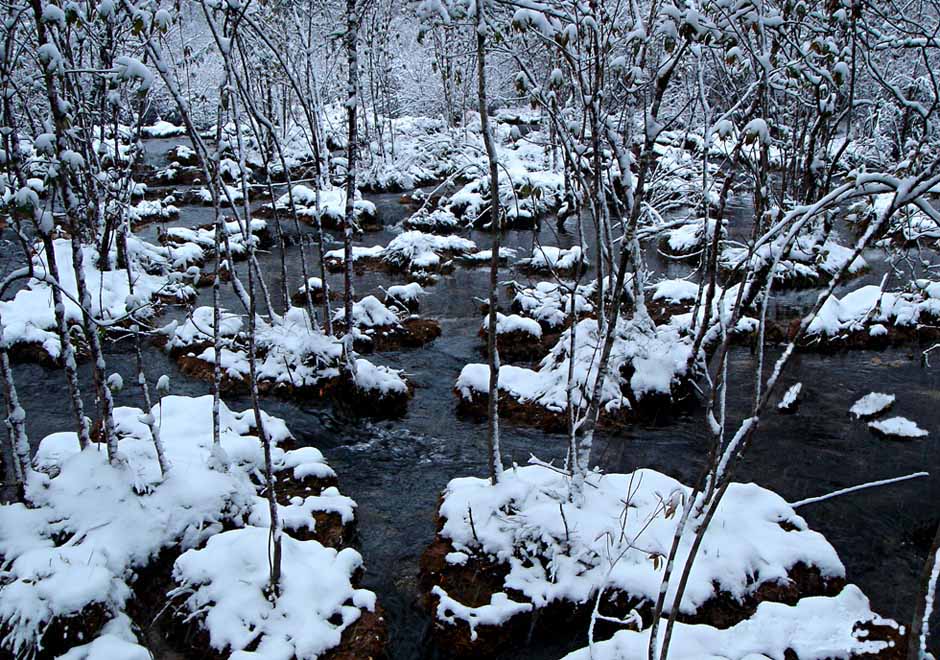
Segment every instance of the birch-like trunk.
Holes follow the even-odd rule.
[[[485,0],[477,0],[476,33],[476,59],[478,86],[478,104],[483,138],[487,156],[490,184],[490,224],[493,238],[490,264],[488,326],[487,339],[489,376],[488,393],[488,417],[487,440],[489,475],[492,483],[497,483],[503,470],[500,451],[498,407],[499,403],[498,381],[500,365],[497,336],[498,278],[500,239],[500,216],[498,165],[496,149],[487,111],[486,50],[486,28],[483,4]]]
[[[345,328],[348,339],[352,334],[354,324],[352,311],[354,298],[353,273],[353,236],[355,224],[355,205],[358,131],[357,126],[358,65],[357,36],[358,25],[355,0],[346,0],[346,32],[344,37],[348,66],[346,107],[347,121],[347,175],[345,188],[346,192],[344,223],[344,296]],[[351,343],[347,338],[347,349],[351,348]]]

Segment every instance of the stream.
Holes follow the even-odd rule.
[[[298,403],[270,397],[262,405],[272,415],[285,419],[300,444],[318,446],[339,475],[341,491],[358,501],[358,547],[367,563],[364,586],[375,591],[389,621],[389,657],[395,660],[437,657],[424,638],[431,618],[416,606],[419,557],[435,534],[435,512],[439,494],[452,477],[486,474],[486,423],[458,418],[452,386],[465,363],[486,361],[478,332],[482,316],[478,298],[486,295],[489,270],[458,267],[426,288],[420,315],[440,321],[443,336],[422,348],[374,354],[372,361],[404,370],[416,389],[403,418],[375,423],[343,416],[328,403]],[[925,470],[940,475],[940,455],[930,449],[940,431],[940,371],[922,366],[917,345],[883,350],[796,354],[782,380],[778,394],[796,382],[803,382],[803,399],[797,414],[785,415],[770,407],[734,479],[755,482],[795,501],[855,484]],[[877,612],[906,624],[911,616],[922,564],[937,522],[935,503],[940,497],[940,478],[929,477],[800,507],[798,512],[835,547],[846,566],[848,581],[860,585]],[[691,484],[702,469],[710,442],[701,407],[690,412],[615,431],[597,432],[594,459],[603,470],[621,472],[647,466]],[[14,370],[32,441],[72,426],[63,371],[19,363]],[[904,442],[880,439],[847,412],[859,397],[874,390],[898,395],[892,413],[908,417],[932,433],[927,439]],[[525,463],[533,453],[543,460],[564,459],[565,438],[505,421],[500,425],[504,463]],[[729,366],[733,384],[728,396],[733,421],[746,415],[757,362],[747,347],[734,347]],[[147,345],[145,359],[151,383],[162,374],[170,375],[172,394],[199,395],[209,393],[209,385],[182,375],[174,362],[159,349]],[[586,643],[587,630],[572,628],[548,643],[535,639],[529,647],[503,654],[521,660],[552,660]],[[384,229],[363,235],[360,245],[386,244],[395,234],[389,228],[412,213],[395,194],[364,194],[375,203]],[[132,339],[108,343],[108,372],[119,372],[129,384],[134,371]],[[406,282],[403,275],[368,272],[355,278],[356,296],[381,293],[380,287]],[[819,292],[813,290],[779,294],[772,313],[805,309]],[[260,256],[276,306],[280,306],[278,255],[272,252]],[[213,220],[210,207],[181,206],[181,218],[172,225],[192,226]],[[649,267],[661,276],[687,273],[689,267],[666,260],[649,247]],[[503,242],[524,257],[534,244],[532,231],[509,231]],[[545,243],[566,246],[577,242],[572,234],[557,235],[553,221],[546,219],[538,232]],[[160,165],[167,148],[184,140],[147,140],[150,164]],[[302,280],[297,248],[287,248],[291,293]],[[0,265],[7,270],[19,253],[7,228]],[[878,255],[866,255],[873,268],[850,285],[880,281]],[[116,397],[119,405],[141,405],[136,388],[129,385]],[[248,409],[248,396],[224,397],[231,409]],[[485,250],[492,237],[476,230],[467,236]],[[230,287],[223,287],[224,305],[232,311],[238,306]],[[182,310],[170,309],[158,320],[161,324],[182,316]],[[137,232],[144,238],[156,241],[156,224]],[[203,288],[196,304],[211,304],[211,288]],[[524,278],[504,266],[501,280]],[[91,383],[89,364],[81,365],[83,382]],[[341,289],[341,275],[333,275],[330,286]],[[744,222],[741,208],[730,220]],[[766,368],[778,351],[771,350]]]

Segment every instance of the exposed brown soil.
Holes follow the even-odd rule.
[[[113,616],[109,609],[102,603],[92,603],[84,608],[78,613],[65,617],[53,619],[43,631],[38,645],[43,650],[35,655],[36,660],[51,660],[68,652],[72,647],[84,644],[89,640],[97,636],[102,628]],[[15,656],[8,649],[2,648],[0,652],[0,660],[14,660]],[[5,638],[11,631],[5,626],[0,629],[0,639]]]
[[[913,326],[898,326],[885,324],[888,333],[875,336],[870,335],[868,327],[833,337],[818,335],[808,337],[804,336],[798,343],[799,348],[804,351],[827,353],[858,349],[877,350],[898,346],[934,343],[940,340],[940,325],[932,323]],[[766,339],[772,343],[785,343],[793,340],[798,331],[801,318],[788,321],[767,322]]]
[[[294,306],[303,307],[306,305],[306,293],[302,291],[298,291],[291,295],[291,301]],[[324,296],[323,289],[313,289],[311,292],[312,301],[314,305],[322,305],[324,302]],[[343,299],[343,292],[340,290],[330,290],[330,301],[337,301]]]
[[[522,362],[531,363],[539,360],[550,352],[551,348],[557,341],[559,335],[545,336],[536,336],[520,330],[515,330],[498,334],[498,353],[501,360],[505,362]],[[484,340],[483,351],[484,355],[488,354],[488,349],[485,343],[488,335],[487,331],[481,327],[478,335]]]
[[[346,629],[343,633],[340,645],[322,656],[323,660],[373,660],[384,657],[384,650],[388,640],[388,634],[387,625],[382,608],[377,605],[374,612],[362,609],[360,618]]]
[[[360,352],[383,351],[397,350],[403,348],[417,348],[429,343],[441,335],[440,323],[435,320],[416,317],[408,317],[395,326],[381,326],[364,330],[364,337],[357,337],[355,344],[355,349]]]
[[[602,410],[598,422],[598,428],[617,429],[636,422],[653,424],[673,418],[677,412],[693,409],[696,403],[691,382],[686,381],[673,388],[671,395],[649,395],[637,400],[629,388],[625,388],[624,396],[631,404],[611,413]],[[566,431],[568,422],[565,410],[555,411],[533,402],[520,401],[501,390],[498,412],[500,416],[514,423],[538,428],[550,433],[561,433]],[[488,394],[481,392],[472,392],[468,400],[455,388],[458,414],[477,420],[484,420],[488,413]],[[624,377],[629,381],[629,374]]]
[[[364,391],[354,386],[350,377],[346,375],[341,378],[332,392],[334,396],[334,405],[357,416],[379,419],[393,419],[403,416],[407,411],[408,402],[413,394],[413,386],[409,382],[405,392],[397,392],[381,393],[373,391]]]
[[[366,272],[395,272],[394,268],[380,257],[360,257],[353,262],[353,269],[358,276]],[[324,264],[327,270],[332,273],[344,272],[345,264],[343,258],[329,257],[324,258]]]

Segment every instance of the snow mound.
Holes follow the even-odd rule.
[[[408,268],[414,270],[438,270],[441,265],[441,259],[470,252],[476,250],[476,244],[471,240],[455,236],[440,236],[413,230],[404,232],[395,237],[387,246],[382,255],[384,261],[402,268]]]
[[[517,333],[531,336],[539,340],[542,336],[542,329],[538,322],[532,319],[523,317],[516,314],[505,315],[501,313],[497,313],[497,334],[500,335],[512,333]],[[486,333],[489,329],[489,315],[483,318],[482,327],[482,331]]]
[[[75,432],[55,433],[41,440],[34,462],[37,469],[27,487],[28,507],[18,503],[0,506],[0,552],[8,567],[0,593],[0,625],[8,632],[1,645],[15,655],[29,654],[41,648],[43,633],[52,621],[79,616],[93,607],[114,623],[99,630],[75,631],[82,648],[73,649],[73,658],[105,658],[109,652],[121,652],[111,657],[136,657],[133,638],[121,624],[124,607],[132,596],[134,575],[167,549],[185,550],[201,546],[209,538],[249,517],[264,502],[252,478],[263,470],[263,448],[254,428],[254,411],[232,412],[223,402],[220,406],[221,443],[215,448],[212,435],[212,397],[167,396],[149,412],[121,406],[114,411],[123,465],[111,466],[104,451],[95,446],[80,450]],[[291,470],[293,475],[330,477],[334,474],[319,452],[311,448],[286,452],[277,445],[291,437],[284,421],[262,413],[265,429],[273,443],[272,460],[276,472]],[[170,468],[162,477],[145,414],[157,419]],[[282,509],[288,519],[302,506],[310,516],[319,500],[294,502]],[[324,509],[334,511],[341,502],[335,497],[324,503]],[[349,516],[355,503],[343,497]],[[81,636],[101,633],[97,640]]]
[[[138,319],[150,319],[155,315],[154,305],[160,300],[186,301],[195,297],[195,289],[185,281],[185,274],[180,272],[192,255],[188,245],[177,248],[156,246],[129,235],[128,240],[128,256],[132,263],[134,291],[132,296],[126,270],[120,267],[104,271],[98,270],[98,249],[90,244],[82,247],[83,268],[89,299],[91,315],[100,320],[115,322],[125,319],[132,311]],[[19,344],[37,344],[53,359],[59,359],[61,348],[55,325],[52,287],[40,279],[31,279],[11,300],[0,302],[0,312],[4,325],[3,341],[7,349]],[[82,323],[82,312],[79,306],[71,240],[57,238],[53,243],[62,288],[65,318],[68,324],[78,326]],[[38,278],[47,278],[46,255],[40,246],[32,262]],[[116,246],[109,255],[116,264]]]
[[[674,387],[680,385],[687,376],[687,365],[691,350],[691,340],[681,335],[675,327],[666,325],[650,328],[635,322],[620,319],[611,354],[608,372],[600,391],[602,409],[608,412],[632,408],[631,397],[635,402],[652,395],[671,396]],[[559,413],[567,409],[569,397],[568,380],[570,365],[574,389],[570,394],[572,404],[578,407],[587,407],[598,367],[596,357],[604,338],[599,335],[596,319],[586,318],[564,331],[552,350],[541,362],[537,370],[501,365],[498,381],[500,389],[520,403],[540,406],[553,413]],[[488,366],[481,364],[465,365],[454,387],[462,398],[468,401],[488,392]],[[572,355],[570,333],[576,332],[574,350]]]
[[[141,132],[144,137],[153,138],[163,138],[180,136],[186,133],[186,129],[182,126],[178,126],[163,120],[159,120],[153,124],[141,127]]]
[[[307,219],[319,219],[325,226],[336,227],[345,219],[346,193],[344,188],[331,188],[319,190],[319,207],[317,207],[317,192],[309,187],[299,184],[292,187],[289,193],[285,193],[277,199],[274,206],[280,211],[289,211],[292,196],[298,216]],[[357,221],[366,218],[375,218],[377,213],[375,205],[370,201],[361,199],[361,195],[357,190],[353,203],[354,213]]]
[[[569,282],[539,282],[533,287],[521,287],[515,283],[510,284],[514,293],[512,308],[522,315],[534,319],[546,330],[563,327],[572,312],[579,317],[593,313],[593,300],[595,283],[577,286]],[[575,298],[573,311],[571,298],[573,294]]]
[[[697,298],[699,289],[699,284],[683,279],[668,279],[658,282],[652,286],[652,301],[659,301],[671,304],[678,304],[693,301]]]
[[[186,596],[184,606],[208,633],[211,647],[221,652],[251,651],[259,657],[312,660],[340,644],[343,631],[360,617],[362,609],[375,610],[375,593],[352,586],[353,575],[362,565],[362,558],[356,550],[326,548],[316,541],[298,541],[286,535],[282,537],[282,571],[281,590],[273,604],[265,592],[269,582],[269,529],[250,526],[213,535],[204,548],[189,550],[177,559],[172,573],[179,586],[170,594],[175,597]]]
[[[927,280],[916,280],[911,291],[898,292],[884,291],[877,285],[866,285],[850,291],[840,298],[834,295],[828,298],[806,331],[808,336],[821,339],[834,338],[846,333],[862,331],[868,326],[879,324],[900,327],[915,327],[923,321],[940,318],[940,283]]]
[[[538,609],[557,601],[579,604],[590,601],[600,589],[654,602],[659,594],[664,563],[654,558],[668,555],[680,516],[665,514],[670,502],[680,502],[691,496],[691,489],[668,476],[646,469],[629,474],[589,474],[582,505],[569,501],[569,477],[554,470],[535,465],[504,470],[495,486],[487,478],[455,478],[446,487],[440,509],[441,537],[450,542],[454,551],[506,566],[503,588]],[[842,579],[845,570],[834,549],[821,534],[814,532],[782,497],[757,485],[734,483],[728,489],[705,536],[680,605],[681,613],[691,616],[720,593],[740,603],[748,600],[764,585],[789,582],[790,571],[799,565],[817,568],[824,579]],[[690,535],[683,536],[675,563],[683,565],[693,542]],[[677,580],[669,586],[674,593]],[[459,610],[449,607],[452,616]]]
[[[589,264],[580,246],[575,246],[566,249],[553,246],[537,246],[530,257],[519,261],[520,267],[533,272],[542,273],[559,272],[568,273],[577,271]]]

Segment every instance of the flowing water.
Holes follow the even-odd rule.
[[[429,287],[420,314],[441,321],[442,337],[420,349],[377,354],[369,359],[404,370],[416,388],[405,417],[391,421],[373,422],[340,416],[329,404],[304,404],[271,398],[263,403],[268,413],[285,419],[300,443],[319,446],[340,476],[341,490],[358,502],[359,547],[368,566],[364,585],[376,591],[387,615],[390,635],[389,656],[396,660],[436,657],[425,641],[430,618],[416,606],[418,559],[435,534],[435,511],[440,492],[451,477],[486,474],[485,424],[457,417],[452,385],[465,363],[484,361],[479,298],[487,295],[488,270],[458,268]],[[796,355],[782,380],[780,392],[793,383],[803,382],[803,402],[795,416],[768,411],[735,479],[755,482],[795,501],[858,483],[920,471],[940,471],[940,460],[932,449],[939,432],[940,374],[936,368],[921,368],[918,346],[888,350]],[[798,512],[833,544],[845,563],[848,579],[861,587],[879,613],[907,622],[911,614],[919,575],[936,520],[934,504],[940,495],[940,480],[934,476],[805,506]],[[700,409],[651,423],[598,434],[594,460],[606,471],[623,471],[649,466],[690,484],[699,474],[710,442]],[[35,365],[16,365],[15,371],[32,441],[72,426],[63,373]],[[857,398],[873,390],[896,393],[895,413],[910,417],[931,432],[931,437],[911,442],[886,441],[871,434],[864,423],[849,419],[848,409]],[[562,458],[565,438],[505,422],[501,432],[504,460],[525,463],[532,454],[546,460]],[[745,346],[733,350],[729,367],[734,377],[728,407],[736,420],[746,411],[757,362]],[[160,349],[146,348],[148,377],[170,374],[173,394],[200,395],[208,393],[208,384],[186,378]],[[554,659],[586,642],[586,630],[572,629],[550,643],[535,641],[528,647],[504,655],[526,659]],[[387,228],[409,215],[397,194],[365,195],[375,203],[386,229],[364,235],[362,244],[387,243],[395,234]],[[110,344],[108,370],[120,372],[129,384],[134,369],[131,339]],[[380,287],[405,282],[402,275],[370,273],[355,277],[357,296],[380,292]],[[813,291],[779,297],[775,310],[802,309],[815,298]],[[185,207],[178,224],[193,225],[212,221],[211,208]],[[508,231],[504,243],[520,249],[520,257],[532,248],[533,232]],[[278,255],[262,256],[271,293],[278,291]],[[546,244],[574,244],[572,235],[558,235],[547,221],[539,233]],[[291,291],[302,281],[296,247],[287,254]],[[652,269],[672,275],[687,271],[649,252]],[[153,161],[179,140],[152,140],[148,147]],[[129,386],[118,397],[119,405],[141,405],[135,388]],[[2,266],[9,268],[16,253],[7,229]],[[247,397],[225,397],[230,408],[248,409]],[[473,231],[469,237],[485,248],[490,235]],[[236,310],[237,302],[225,286],[227,308]],[[211,290],[203,289],[198,304],[210,304]],[[520,277],[504,267],[501,280]],[[91,382],[88,364],[82,366],[84,382]],[[143,235],[153,240],[157,228],[149,227]],[[341,288],[341,276],[332,276],[333,288]],[[866,278],[879,281],[878,266]]]

